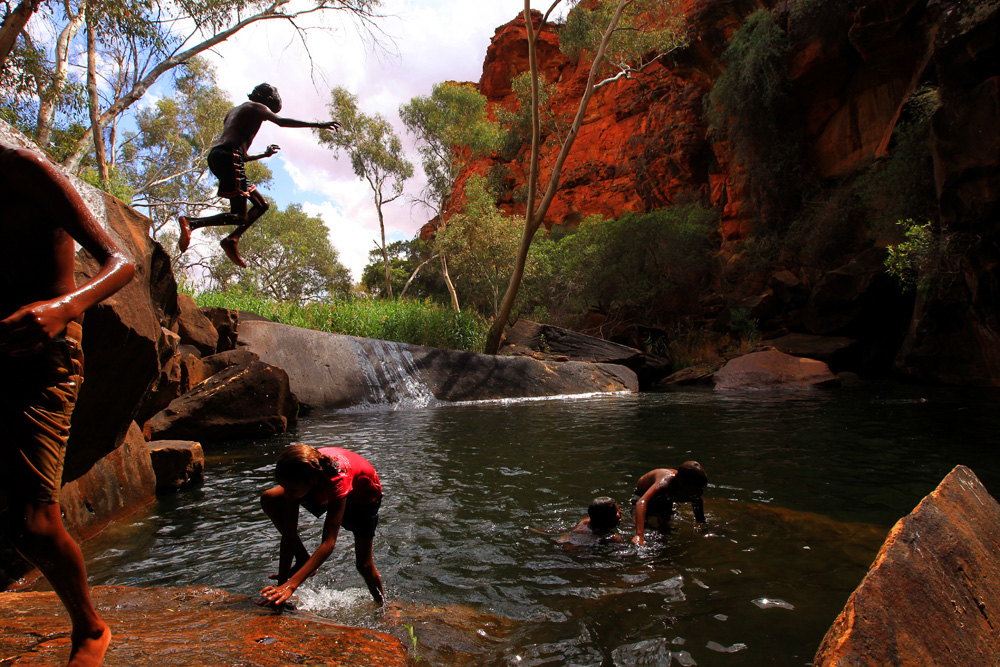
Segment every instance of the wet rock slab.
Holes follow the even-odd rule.
[[[166,667],[231,667],[284,667],[296,665],[404,667],[412,664],[406,649],[396,637],[376,631],[336,625],[304,613],[278,613],[256,606],[250,597],[206,588],[159,588],[141,589],[117,586],[102,586],[91,589],[96,607],[112,628],[113,639],[103,667],[137,667],[151,665]],[[0,593],[0,663],[6,666],[59,667],[65,665],[69,649],[69,620],[54,593]]]
[[[959,465],[908,515],[895,524],[871,568],[823,640],[813,664],[817,667],[876,667],[914,665],[925,667],[962,667],[996,665],[1000,638],[1000,507],[970,469]]]

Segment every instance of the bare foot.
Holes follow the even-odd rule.
[[[247,265],[241,257],[238,250],[238,240],[226,237],[220,243],[221,246],[228,258],[235,264],[243,268],[247,268]]]
[[[181,253],[186,252],[189,246],[191,237],[191,230],[187,219],[184,215],[179,217],[180,232],[178,242],[178,246]]]
[[[103,630],[99,635],[86,637],[79,641],[74,641],[67,667],[100,667],[111,640],[111,630],[106,624]]]

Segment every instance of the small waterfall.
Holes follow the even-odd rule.
[[[406,345],[400,343],[371,339],[357,339],[354,343],[354,350],[367,385],[368,402],[372,405],[389,406],[396,408],[425,407],[438,401],[421,377],[411,352]]]

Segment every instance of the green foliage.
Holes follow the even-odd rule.
[[[514,95],[515,105],[513,109],[498,108],[496,112],[497,121],[503,129],[499,150],[500,156],[507,161],[512,160],[527,143],[530,147],[532,128],[531,93],[531,72],[526,70],[511,81],[512,91]],[[539,94],[540,131],[542,140],[552,134],[556,135],[560,143],[569,125],[569,119],[556,115],[552,109],[551,98],[557,91],[556,85],[539,76]]]
[[[489,191],[486,179],[475,174],[468,180],[465,190],[466,203],[462,211],[449,219],[448,224],[437,232],[436,242],[440,252],[448,258],[450,269],[455,275],[456,288],[461,295],[463,301],[493,316],[497,313],[501,297],[509,282],[513,267],[513,262],[521,237],[523,223],[515,217],[504,214],[496,206],[496,200]]]
[[[350,272],[340,263],[337,252],[330,243],[327,228],[321,219],[307,215],[298,204],[292,204],[282,212],[274,206],[242,236],[239,246],[241,255],[249,266],[245,269],[236,268],[221,252],[211,255],[204,262],[214,284],[224,290],[236,289],[242,292],[265,295],[274,300],[286,302],[300,302],[330,297],[346,297],[350,290]],[[218,238],[231,231],[225,227],[206,227],[208,235]]]
[[[677,3],[666,0],[634,0],[625,9],[608,45],[603,70],[605,74],[627,70],[638,70],[661,55],[686,43],[683,12],[677,7]],[[560,33],[560,50],[571,57],[577,57],[582,51],[595,53],[619,3],[618,0],[600,0],[596,2],[576,3]]]
[[[757,322],[746,308],[739,307],[731,310],[728,326],[729,331],[743,341],[755,343],[759,340],[761,335]]]
[[[918,223],[911,219],[907,219],[897,222],[904,230],[904,242],[887,247],[888,253],[884,263],[888,273],[897,279],[904,289],[911,289],[915,287],[926,289],[930,287],[932,279],[932,266],[937,257],[938,244],[930,222]]]
[[[488,325],[484,319],[475,313],[458,312],[435,303],[406,299],[390,301],[364,299],[304,303],[272,300],[258,292],[238,289],[221,292],[206,292],[193,296],[200,307],[215,306],[250,311],[284,324],[333,333],[443,348],[478,352],[482,350]]]
[[[933,160],[930,149],[931,117],[941,102],[937,88],[925,87],[916,91],[906,103],[889,145],[889,155],[873,164],[858,180],[855,187],[857,194],[870,211],[871,224],[877,236],[890,236],[897,228],[896,221],[907,218],[928,219],[936,217],[938,208],[934,178]]]
[[[92,167],[87,167],[82,169],[79,175],[80,179],[108,193],[122,201],[128,203],[132,199],[134,192],[131,185],[119,169],[113,169],[109,170],[109,180],[101,180],[96,170]]]
[[[452,192],[460,171],[466,160],[491,153],[499,146],[501,128],[486,115],[486,98],[470,85],[442,83],[434,85],[431,95],[415,97],[407,104],[400,107],[400,116],[408,131],[416,137],[418,150],[421,156],[422,166],[428,182],[423,195],[426,204],[441,215]]]
[[[393,295],[401,296],[407,282],[420,265],[424,264],[407,289],[406,295],[415,299],[429,299],[446,303],[448,296],[440,272],[440,264],[436,261],[423,262],[433,256],[432,242],[416,238],[409,241],[396,241],[387,245],[387,253],[389,257]],[[369,253],[368,263],[363,269],[361,284],[368,295],[380,298],[388,297],[385,287],[384,259],[380,248],[374,248]]]
[[[807,180],[801,154],[799,133],[789,123],[791,102],[787,55],[790,48],[788,36],[776,25],[770,12],[761,8],[747,17],[721,56],[727,67],[706,98],[706,112],[710,133],[716,140],[728,142],[736,167],[735,173],[741,180],[749,201],[773,230],[780,230],[797,207],[798,198]]]
[[[689,204],[640,214],[629,213],[617,220],[605,220],[596,215],[586,219],[576,231],[557,240],[540,238],[531,247],[533,270],[525,279],[524,293],[528,307],[544,307],[553,318],[569,324],[573,316],[594,310],[652,324],[673,322],[678,315],[695,309],[698,296],[712,273],[716,214],[698,204]]]

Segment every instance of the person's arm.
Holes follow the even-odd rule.
[[[649,501],[653,498],[660,484],[653,484],[647,490],[636,504],[635,509],[635,516],[636,530],[635,535],[632,539],[632,542],[642,546],[644,545],[644,533]]]
[[[305,563],[283,584],[276,586],[267,586],[260,592],[270,605],[279,606],[290,598],[298,587],[310,576],[315,573],[330,555],[334,549],[346,506],[346,498],[338,498],[330,501],[323,529],[322,542]]]
[[[262,112],[264,119],[281,127],[292,128],[312,128],[332,130],[339,132],[341,125],[338,121],[328,121],[318,122],[304,121],[288,118],[280,117],[275,114],[262,105]]]
[[[691,501],[692,508],[697,522],[702,524],[706,523],[704,512],[703,499],[701,498],[697,498]]]
[[[43,157],[29,150],[19,149],[8,155],[0,167],[1,176],[36,202],[41,215],[63,229],[100,264],[100,271],[84,284],[56,298],[28,304],[0,322],[0,338],[15,351],[27,351],[61,334],[69,322],[78,319],[83,312],[117,292],[133,278],[136,268],[105,231],[90,212],[82,198],[63,173]]]
[[[256,161],[264,158],[268,158],[280,150],[280,145],[272,144],[268,145],[264,152],[256,155],[248,155],[245,157],[245,161]]]

